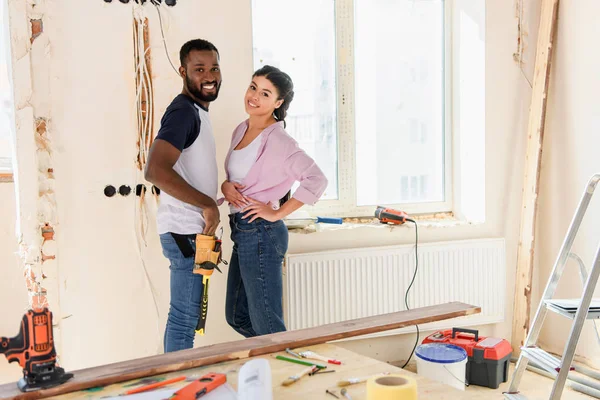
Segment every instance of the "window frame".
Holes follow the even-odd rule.
[[[454,0],[444,0],[444,115],[443,121],[444,131],[444,201],[394,204],[380,204],[369,206],[357,206],[357,200],[355,135],[354,94],[354,0],[335,0],[336,70],[337,112],[337,121],[338,199],[321,200],[314,206],[303,207],[311,216],[324,215],[342,217],[358,217],[373,216],[375,207],[379,205],[403,210],[411,214],[453,212],[452,132],[453,122],[452,98],[453,74],[453,55],[452,28]]]

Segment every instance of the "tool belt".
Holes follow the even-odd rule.
[[[221,241],[215,236],[200,234],[196,234],[196,241],[195,264],[203,268],[211,269],[216,268],[218,269],[218,264],[223,262],[222,257]]]
[[[174,239],[183,256],[186,258],[194,257],[196,265],[194,269],[194,273],[202,273],[202,271],[208,271],[212,272],[215,268],[220,271],[218,267],[219,263],[227,264],[222,258],[221,240],[214,236],[201,234],[191,235],[186,235],[171,233],[171,235]],[[190,240],[195,240],[196,246],[195,253]]]

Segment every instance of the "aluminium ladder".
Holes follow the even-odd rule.
[[[592,298],[600,273],[600,245],[598,248],[589,275],[582,260],[570,251],[595,189],[600,180],[600,173],[592,176],[587,185],[568,230],[548,281],[529,332],[521,351],[508,391],[504,393],[506,399],[523,400],[528,398],[518,392],[521,379],[529,361],[532,361],[555,378],[549,400],[560,400],[570,370],[579,338],[586,319],[600,319],[600,301],[596,300],[592,303]],[[557,358],[536,346],[547,311],[556,312],[573,320],[569,337],[564,348],[562,359]],[[583,282],[583,296],[575,301],[568,299],[552,299],[569,256],[575,259],[580,267],[580,275]],[[596,335],[600,331],[596,325]]]

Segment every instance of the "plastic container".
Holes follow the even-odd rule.
[[[478,330],[459,328],[452,328],[454,329],[436,332],[430,335],[423,340],[423,344],[432,343],[439,343],[452,344],[461,347],[467,352],[468,358],[466,370],[466,382],[470,385],[477,385],[496,389],[504,382],[508,381],[508,372],[512,350],[510,343],[506,339],[479,336]]]
[[[466,365],[468,360],[467,353],[463,348],[450,344],[436,344],[432,343],[418,346],[415,352],[417,363],[417,373],[422,376],[443,383],[461,390],[465,390]]]

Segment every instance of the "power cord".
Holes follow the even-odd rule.
[[[407,310],[410,310],[408,303],[408,294],[414,283],[417,275],[419,263],[418,262],[418,226],[415,220],[407,218],[404,220],[411,222],[415,225],[415,269],[413,274],[412,279],[405,293],[405,305]],[[419,337],[420,333],[418,325],[415,325],[416,329],[416,334],[417,334],[415,343],[413,348],[405,364],[400,368],[404,369],[407,366],[411,359],[418,345],[419,341]]]

